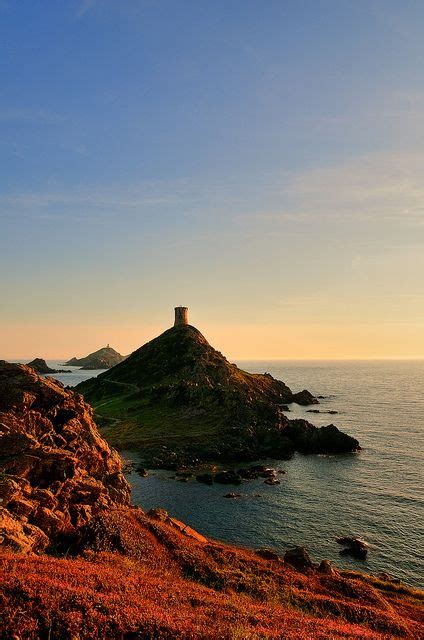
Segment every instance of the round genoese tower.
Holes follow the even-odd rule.
[[[188,307],[180,306],[176,307],[175,308],[175,316],[174,327],[180,326],[184,326],[188,325]]]

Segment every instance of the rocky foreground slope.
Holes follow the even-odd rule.
[[[318,429],[305,420],[289,420],[283,413],[284,405],[292,402],[307,405],[319,402],[306,390],[294,394],[284,382],[275,379],[269,374],[251,374],[240,369],[212,347],[195,327],[187,325],[173,327],[132,353],[125,361],[96,377],[81,383],[77,388],[92,405],[101,421],[103,433],[114,446],[141,449],[149,464],[172,467],[182,463],[223,460],[229,461],[252,460],[262,457],[287,458],[296,450],[305,453],[335,453],[355,451],[359,449],[358,441],[340,431],[333,425]]]
[[[17,640],[198,639],[284,639],[354,638],[358,639],[419,638],[424,632],[422,613],[423,594],[393,582],[351,572],[339,571],[327,562],[315,566],[303,549],[290,550],[283,558],[268,550],[251,551],[209,540],[159,509],[146,513],[130,504],[129,487],[123,476],[120,458],[100,436],[92,419],[91,409],[79,396],[52,379],[41,379],[29,367],[0,362],[0,617],[0,638]]]

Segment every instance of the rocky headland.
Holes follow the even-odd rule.
[[[303,453],[332,453],[353,452],[360,449],[358,441],[341,431],[333,424],[318,429],[306,420],[289,420],[284,412],[288,404],[295,402],[305,406],[318,404],[318,400],[307,390],[294,393],[286,384],[269,374],[252,374],[238,368],[210,345],[198,329],[189,325],[173,327],[138,349],[120,364],[94,378],[83,382],[77,388],[94,408],[103,434],[116,447],[142,450],[147,464],[160,467],[174,468],[180,465],[211,461],[235,462],[256,460],[262,458],[289,458],[296,451]]]
[[[70,373],[72,370],[57,369],[53,369],[49,367],[44,359],[40,358],[36,358],[26,365],[34,369],[37,373],[42,374],[65,373]]]
[[[75,366],[87,370],[109,369],[122,362],[127,358],[123,356],[114,349],[108,345],[84,357],[80,358],[73,357],[65,363],[65,366]]]
[[[423,593],[394,582],[390,576],[375,577],[341,570],[325,560],[316,564],[303,547],[290,548],[282,555],[271,549],[246,550],[211,540],[159,508],[146,512],[130,504],[130,489],[122,473],[122,461],[99,434],[90,409],[81,396],[54,380],[41,378],[30,367],[0,362],[0,579],[1,638],[20,640],[48,640],[159,639],[166,640],[282,638],[293,640],[344,638],[375,640],[422,637],[424,631],[422,613]]]

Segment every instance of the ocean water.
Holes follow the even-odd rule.
[[[171,514],[189,524],[207,536],[250,547],[270,547],[281,553],[292,545],[304,545],[315,561],[327,557],[339,566],[374,573],[386,571],[412,585],[424,587],[423,546],[424,528],[424,361],[322,362],[256,361],[236,363],[250,372],[268,372],[287,383],[294,391],[306,388],[316,395],[326,396],[315,409],[339,411],[337,415],[307,413],[306,409],[292,404],[290,417],[305,417],[317,426],[332,423],[358,439],[363,449],[360,453],[336,456],[296,456],[288,461],[269,461],[270,465],[287,471],[278,486],[266,486],[262,479],[247,481],[239,487],[216,485],[209,487],[192,480],[184,484],[171,478],[170,472],[152,471],[146,479],[133,473],[127,477],[133,486],[133,501],[146,509],[161,505]],[[358,535],[370,544],[367,560],[361,561],[341,555],[335,538],[342,535]],[[73,385],[99,372],[74,369],[72,374],[56,374],[66,384]],[[243,495],[235,500],[223,498],[224,494],[233,490]],[[137,460],[137,455],[132,452],[123,452],[124,457]],[[49,361],[50,366],[56,366],[58,361]]]

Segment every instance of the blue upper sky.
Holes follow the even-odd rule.
[[[21,1],[0,0],[0,298],[2,302],[0,357],[73,354],[107,340],[126,352],[168,324],[173,304],[189,304],[194,322],[234,356],[321,357],[424,356],[423,317],[424,163],[423,2],[405,0],[260,0],[193,1],[135,0]]]

